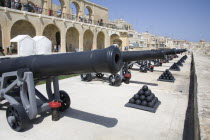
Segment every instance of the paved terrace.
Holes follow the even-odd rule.
[[[21,133],[14,132],[7,123],[5,115],[5,110],[0,110],[0,133],[1,139],[19,139],[23,140],[36,139],[42,140],[43,139],[58,139],[87,140],[115,140],[117,139],[126,140],[130,139],[135,140],[143,139],[156,140],[160,139],[163,140],[175,140],[182,139],[185,117],[188,101],[190,70],[191,57],[189,56],[180,72],[172,72],[176,80],[175,83],[170,83],[157,81],[157,79],[162,73],[166,69],[179,59],[181,58],[181,56],[166,64],[161,67],[156,67],[153,73],[150,72],[146,73],[141,73],[137,70],[132,70],[132,76],[131,83],[127,85],[123,83],[120,87],[113,87],[108,85],[107,81],[98,79],[88,83],[81,81],[79,76],[63,80],[60,81],[60,89],[64,90],[69,93],[72,101],[71,108],[62,114],[62,118],[56,122],[51,121],[51,116],[47,115],[42,116],[33,121],[33,128],[25,132]],[[154,94],[158,97],[161,102],[161,104],[155,113],[124,107],[124,106],[133,95],[145,84],[147,84]],[[45,85],[41,85],[37,87],[41,92],[45,92]]]

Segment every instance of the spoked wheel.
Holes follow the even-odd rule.
[[[92,81],[92,75],[90,74],[81,74],[81,78],[83,82],[84,81],[88,82]]]
[[[71,101],[69,96],[65,91],[61,90],[59,91],[60,93],[60,99],[62,102],[61,103],[61,107],[58,109],[62,112],[66,110],[70,107]]]
[[[101,73],[97,73],[96,76],[96,77],[101,78],[105,75]]]
[[[114,75],[110,75],[109,77],[109,81],[110,85],[115,86],[120,86],[122,81],[120,75],[118,74]]]
[[[13,104],[15,105],[11,105],[7,108],[6,112],[6,116],[8,124],[9,124],[12,129],[18,132],[23,130],[27,128],[29,124],[29,119],[27,114],[25,110],[22,105],[18,104],[19,105]]]

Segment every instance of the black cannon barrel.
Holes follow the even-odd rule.
[[[114,74],[118,72],[120,69],[122,65],[122,60],[121,53],[119,49],[113,46],[104,49],[91,51],[83,52],[70,53],[66,53],[47,55],[37,55],[22,57],[6,59],[0,59],[0,76],[3,73],[7,72],[16,71],[20,69],[24,69],[26,68],[33,72],[34,76],[34,77],[53,76],[63,75],[70,74],[74,74],[89,73],[93,72],[97,73],[102,72],[106,72]]]
[[[185,49],[178,49],[176,50],[177,54],[178,54],[188,51]]]
[[[122,52],[123,63],[124,62],[128,62],[141,60],[145,60],[158,59],[164,59],[165,53],[164,55],[164,51],[158,50],[148,50],[144,51],[130,51]]]
[[[165,51],[163,52],[167,55],[175,55],[177,53],[176,50],[177,49],[162,49],[160,50]]]

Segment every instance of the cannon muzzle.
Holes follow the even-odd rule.
[[[159,59],[164,59],[165,54],[164,51],[158,50],[149,50],[145,51],[132,51],[122,52],[123,62],[128,62],[135,61],[144,60]]]
[[[72,74],[90,73],[95,72],[95,73],[104,72],[115,74],[119,71],[122,65],[122,60],[121,53],[119,49],[113,46],[104,49],[85,52],[67,53],[58,54],[46,55],[35,55],[31,56],[14,58],[6,59],[0,59],[0,75],[2,75],[2,73],[16,71],[20,69],[27,69],[32,72],[33,72],[35,78],[36,77],[41,77],[54,76]]]

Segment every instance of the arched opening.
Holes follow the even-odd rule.
[[[36,37],[36,31],[34,27],[29,21],[23,20],[18,20],[20,21],[16,21],[13,25],[11,29],[11,39],[17,36],[18,35],[28,35],[33,38],[35,35]]]
[[[18,20],[20,21],[16,21],[13,25],[10,32],[11,34],[11,39],[19,35],[28,35],[33,38],[35,35],[36,37],[36,31],[34,27],[29,21],[23,20]],[[11,51],[10,53],[12,54],[16,54],[17,52],[17,43],[12,43],[11,46],[12,46]]]
[[[63,0],[52,0],[52,9],[49,9],[48,14],[49,16],[62,17],[63,12],[63,8],[65,4]]]
[[[112,44],[117,45],[119,45],[117,46],[121,48],[122,46],[122,41],[119,36],[120,35],[114,34],[112,36],[111,34],[110,41],[111,45],[114,45]]]
[[[59,52],[61,48],[60,47],[61,39],[60,32],[57,26],[53,25],[54,24],[50,24],[46,26],[43,32],[43,36],[47,37],[48,39],[52,41],[52,45],[53,45],[52,49],[57,52],[58,50]]]
[[[66,35],[66,51],[69,52],[73,52],[78,51],[79,47],[79,33],[77,29],[73,27],[72,27],[68,29]]]
[[[86,23],[90,23],[91,24],[93,19],[92,18],[92,9],[88,6],[86,6],[84,12],[84,22]]]
[[[97,49],[101,49],[105,48],[105,36],[103,32],[99,32],[97,36]]]
[[[75,2],[70,3],[70,19],[73,20],[77,20],[78,18],[80,8],[78,3],[74,1]]]
[[[85,51],[89,51],[92,50],[93,46],[93,35],[92,31],[88,30],[86,30],[83,37],[83,48],[84,46],[83,50]]]

